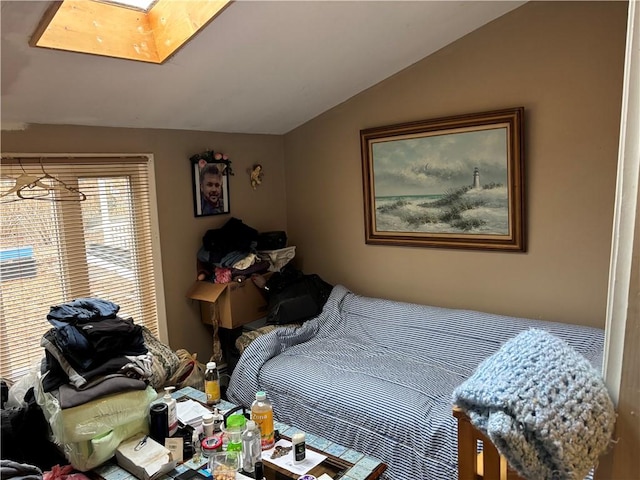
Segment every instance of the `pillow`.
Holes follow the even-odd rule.
[[[277,325],[267,325],[254,330],[250,330],[243,332],[241,336],[236,339],[235,345],[241,355],[252,341],[261,336],[277,328],[286,327],[284,326],[293,327],[297,327],[302,324],[296,323],[281,326]]]
[[[176,371],[180,363],[180,359],[176,353],[168,346],[155,337],[147,327],[142,326],[142,331],[145,345],[153,357],[152,374],[149,382],[152,387],[157,390],[165,386],[167,381]]]

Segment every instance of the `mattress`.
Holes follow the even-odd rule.
[[[383,478],[398,480],[413,478],[436,480],[457,478],[457,433],[451,400],[453,390],[471,375],[481,361],[496,352],[503,343],[520,332],[534,327],[545,329],[566,341],[595,365],[601,364],[604,333],[602,329],[504,316],[466,310],[447,309],[359,296],[338,285],[333,290],[321,314],[300,326],[277,329],[253,341],[243,353],[233,373],[227,394],[231,401],[249,407],[259,389],[266,391],[273,404],[276,419],[384,461],[389,467]]]

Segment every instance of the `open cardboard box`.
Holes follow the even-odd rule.
[[[220,327],[229,329],[236,328],[264,317],[267,313],[267,303],[265,297],[251,279],[246,279],[241,282],[236,281],[220,284],[204,281],[196,281],[187,292],[187,298],[200,301],[201,319],[203,323],[212,324],[216,321]]]

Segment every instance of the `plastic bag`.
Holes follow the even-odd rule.
[[[186,387],[191,387],[199,390],[204,391],[205,367],[203,363],[197,361],[197,353],[191,354],[186,349],[179,349],[175,351],[180,360],[178,367],[174,373],[167,382],[167,385],[175,385],[176,390]]]
[[[40,367],[40,362],[36,362],[27,373],[18,380],[9,388],[8,395],[8,399],[6,403],[6,408],[21,408],[25,403],[25,396],[28,390],[37,384]]]

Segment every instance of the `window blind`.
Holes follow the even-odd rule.
[[[82,297],[102,298],[120,305],[119,315],[149,328],[154,335],[158,336],[158,318],[154,272],[150,201],[150,160],[147,156],[118,158],[74,158],[2,159],[0,182],[0,366],[2,377],[13,381],[30,371],[44,356],[44,350],[40,345],[41,336],[52,327],[46,317],[51,307]]]

